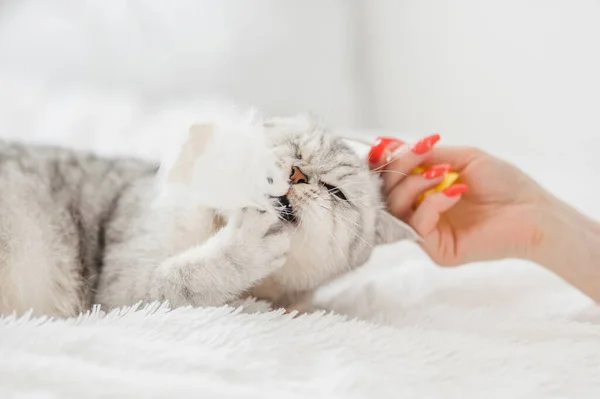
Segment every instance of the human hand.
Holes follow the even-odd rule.
[[[381,152],[371,151],[370,158],[371,170],[382,173],[383,188],[389,210],[392,214],[411,225],[424,239],[422,245],[435,262],[441,265],[456,265],[476,261],[515,257],[531,259],[543,240],[546,230],[544,213],[549,211],[550,195],[534,181],[516,167],[475,148],[459,147],[434,147],[440,135],[432,135],[411,146],[406,145],[400,140],[382,137],[383,146],[378,147]],[[421,193],[439,184],[450,168],[460,174],[459,182],[443,191],[428,196],[416,207],[415,201]],[[425,165],[426,171],[420,175],[410,175],[411,171],[418,165]]]

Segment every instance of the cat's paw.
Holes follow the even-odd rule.
[[[267,266],[272,269],[278,268],[284,265],[291,243],[291,227],[289,223],[281,220],[276,214],[259,210],[255,208],[245,208],[238,211],[230,220],[227,227],[231,230],[233,240],[231,250],[233,251],[231,255],[258,266]]]

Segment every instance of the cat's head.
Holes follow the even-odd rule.
[[[267,120],[264,125],[271,148],[276,156],[278,168],[288,174],[291,184],[288,196],[296,226],[287,263],[272,277],[287,290],[296,291],[311,290],[334,277],[362,265],[369,258],[374,246],[414,238],[414,231],[386,212],[381,194],[381,182],[378,174],[370,171],[366,162],[340,138],[306,115],[290,118],[275,118]]]

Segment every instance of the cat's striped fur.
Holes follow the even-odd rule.
[[[155,165],[132,159],[108,159],[64,149],[0,142],[0,313],[22,313],[32,308],[34,313],[61,316],[75,315],[97,302],[109,308],[142,301],[167,300],[173,305],[220,305],[248,295],[254,295],[285,306],[329,279],[364,263],[368,258],[374,245],[403,238],[410,234],[383,213],[378,180],[367,167],[342,141],[306,119],[273,119],[265,125],[281,168],[289,170],[296,165],[309,180],[291,187],[289,198],[298,219],[296,226],[283,222],[271,214],[248,208],[226,216],[214,209],[153,209]]]

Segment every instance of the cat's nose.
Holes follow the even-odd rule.
[[[292,184],[304,184],[308,183],[308,178],[298,167],[294,166],[293,165],[292,170],[292,171],[289,178]]]

